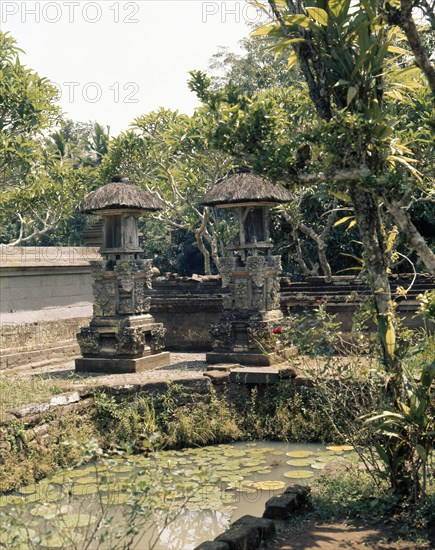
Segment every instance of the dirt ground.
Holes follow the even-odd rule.
[[[396,540],[394,526],[381,525],[368,527],[355,522],[324,524],[316,524],[304,521],[301,525],[287,524],[281,521],[277,526],[277,534],[270,548],[272,550],[378,550],[420,550],[435,548],[435,532],[433,533],[432,542],[427,544],[419,543],[412,543]]]

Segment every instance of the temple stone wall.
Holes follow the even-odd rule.
[[[92,291],[89,261],[100,258],[96,248],[65,248],[43,247],[6,248],[0,246],[1,262],[0,272],[1,332],[0,348],[1,356],[1,368],[14,368],[31,363],[37,366],[46,362],[73,358],[79,354],[76,335],[80,328],[88,324],[92,315]],[[167,278],[159,277],[152,282],[154,290],[150,312],[158,323],[163,323],[167,329],[166,344],[170,350],[211,350],[211,341],[208,331],[210,324],[218,319],[222,309],[222,292],[220,279],[216,277],[177,277],[173,275]],[[281,307],[285,314],[305,311],[312,312],[318,305],[318,300],[327,302],[328,311],[337,314],[344,330],[349,330],[356,303],[347,299],[354,291],[364,296],[368,288],[353,277],[334,277],[333,282],[328,284],[320,277],[312,277],[303,282],[291,283],[285,278],[281,280]],[[435,278],[420,276],[405,300],[400,301],[399,312],[409,326],[417,326],[422,322],[415,315],[418,304],[415,298],[417,294],[434,286]],[[412,278],[405,276],[391,282],[394,290],[398,285],[407,288]]]
[[[32,312],[39,312],[37,320],[44,319],[44,311],[51,308],[70,307],[74,304],[88,303],[92,301],[92,291],[89,261],[99,259],[98,249],[82,247],[8,247],[0,246],[0,311],[2,315],[2,322],[8,318],[7,313]],[[32,321],[36,315],[31,315]]]

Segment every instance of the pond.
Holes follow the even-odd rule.
[[[147,456],[143,455],[120,456],[72,470],[63,471],[36,484],[21,488],[19,492],[0,498],[0,543],[9,548],[105,548],[109,549],[122,548],[126,540],[133,539],[136,548],[144,549],[152,547],[158,550],[191,550],[205,540],[212,540],[227,528],[231,522],[246,514],[261,516],[267,500],[291,483],[309,484],[310,479],[339,462],[348,463],[357,461],[358,457],[349,447],[275,442],[254,442],[219,445],[173,451],[162,451]]]

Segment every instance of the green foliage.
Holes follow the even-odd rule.
[[[398,538],[403,537],[409,541],[415,540],[423,545],[428,542],[429,531],[433,521],[433,508],[435,501],[435,488],[432,481],[430,487],[427,502],[417,508],[409,507],[405,502],[389,491],[387,484],[378,485],[368,473],[355,467],[339,476],[326,476],[320,477],[314,481],[311,495],[313,507],[307,519],[309,521],[333,522],[347,520],[360,520],[366,525],[393,524],[392,530]]]
[[[48,80],[22,65],[19,59],[19,54],[23,52],[17,46],[15,40],[7,33],[0,30],[0,140],[2,144],[0,151],[0,171],[3,183],[17,183],[26,175],[33,164],[33,155],[38,153],[39,145],[37,138],[58,119],[59,109],[55,106],[56,88],[50,84]]]
[[[314,311],[314,316],[310,316],[297,314],[293,314],[285,319],[285,323],[282,324],[281,329],[277,336],[277,340],[281,342],[282,346],[296,345],[300,354],[314,356],[329,356],[338,352],[342,338],[342,334],[340,330],[340,324],[336,320],[336,316],[332,315],[327,312],[327,304],[321,303]]]
[[[106,443],[115,446],[127,446],[131,449],[141,449],[146,441],[152,436],[160,441],[161,446],[179,447],[223,442],[240,438],[241,434],[234,416],[234,412],[225,400],[220,399],[212,392],[209,400],[195,403],[180,405],[187,397],[182,389],[176,386],[169,386],[167,391],[164,395],[151,397],[140,396],[128,406],[123,403],[118,403],[112,396],[108,396],[103,393],[98,395],[96,399],[96,421],[99,429],[106,439]]]
[[[426,319],[430,321],[435,321],[435,290],[433,289],[422,294],[416,297],[420,302],[419,311],[418,309],[418,314],[422,316]]]
[[[83,457],[80,447],[96,436],[94,428],[85,415],[70,414],[59,420],[58,425],[52,429],[43,442],[39,442],[37,437],[34,441],[27,441],[23,423],[9,424],[1,429],[1,440],[10,442],[12,446],[10,451],[2,451],[2,467],[0,471],[0,484],[1,492],[7,492],[16,488],[24,483],[30,483],[42,478],[53,472],[57,467],[68,467],[80,461]],[[76,442],[76,446],[64,445],[67,440]]]
[[[166,228],[166,235],[179,232],[193,236],[195,245],[204,257],[204,271],[211,274],[210,255],[216,258],[220,241],[221,221],[219,214],[201,206],[198,202],[206,190],[225,174],[232,164],[228,156],[210,149],[207,139],[203,120],[195,114],[191,117],[163,108],[157,111],[138,117],[133,124],[133,129],[121,134],[110,142],[107,156],[103,160],[99,173],[99,181],[106,184],[115,173],[126,173],[133,183],[144,187],[158,195],[164,205],[164,209],[153,217]],[[162,264],[168,264],[176,251],[177,243],[168,247],[168,255],[162,259]],[[147,246],[159,248],[151,231],[151,242]]]
[[[396,407],[373,413],[364,417],[365,424],[370,426],[373,431],[374,444],[378,455],[385,465],[385,471],[379,469],[378,474],[388,479],[394,491],[398,494],[409,494],[414,504],[425,499],[427,487],[427,480],[430,475],[430,464],[429,457],[433,450],[435,442],[435,407],[431,400],[431,388],[435,379],[435,360],[429,365],[422,365],[420,379],[416,379],[404,370],[400,384],[403,389],[402,395],[397,398]]]
[[[88,189],[90,177],[89,170],[81,166],[65,161],[60,151],[67,146],[58,131],[55,135],[56,148],[48,146],[42,135],[53,128],[60,120],[59,110],[55,103],[56,89],[49,82],[21,64],[19,57],[21,51],[8,33],[0,32],[0,141],[2,145],[0,150],[1,212],[0,219],[1,225],[0,242],[7,244],[20,244],[28,242],[51,231],[72,217],[76,206]]]
[[[244,39],[240,42],[243,52],[241,56],[221,47],[217,53],[212,56],[209,65],[213,88],[220,89],[229,84],[235,88],[252,95],[264,90],[293,86],[302,88],[300,75],[295,67],[292,71],[288,71],[286,55],[276,55],[272,49],[269,42],[262,37],[253,37]]]

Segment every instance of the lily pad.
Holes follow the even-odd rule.
[[[335,452],[350,451],[351,451],[355,448],[351,445],[331,445],[326,447],[327,450]]]
[[[35,484],[31,484],[26,486],[20,487],[19,491],[20,493],[29,495],[30,494],[36,493],[39,487]]]
[[[325,462],[315,462],[311,464],[311,468],[312,468],[316,470],[323,470],[326,466],[327,463]]]
[[[23,505],[25,502],[25,497],[23,496],[9,495],[7,496],[0,496],[0,507]]]
[[[243,477],[239,475],[236,474],[232,475],[222,476],[221,479],[222,482],[227,482],[234,483],[234,482],[243,480]]]
[[[304,466],[310,466],[312,462],[312,459],[310,458],[302,458],[298,459],[294,459],[287,461],[287,464],[291,466],[297,466],[295,467]]]
[[[26,550],[32,546],[30,542],[32,539],[36,537],[36,532],[33,530],[26,527],[15,527],[14,525],[13,529],[0,533],[0,545],[5,548],[12,548],[22,550]]]
[[[314,476],[314,473],[310,471],[306,470],[293,470],[291,471],[285,472],[283,475],[288,478],[293,479],[305,479],[310,478]]]
[[[74,485],[71,489],[71,491],[72,495],[77,496],[85,496],[92,495],[98,493],[98,488],[96,484],[92,485],[91,484],[87,485]]]
[[[95,523],[98,519],[96,517],[86,513],[79,514],[77,513],[74,513],[63,516],[59,519],[56,522],[60,528],[67,527],[68,529],[72,529],[81,527],[85,527]]]
[[[126,493],[114,493],[116,494],[111,494],[103,495],[99,498],[101,498],[101,502],[106,505],[111,505],[115,506],[127,504],[130,499],[130,495]]]
[[[254,487],[261,490],[276,490],[283,489],[285,486],[285,482],[279,481],[268,480],[266,481],[258,482],[254,484]]]
[[[317,458],[318,461],[323,462],[331,462],[335,460],[345,460],[343,456],[342,455],[334,454],[324,453]]]
[[[290,457],[291,458],[306,458],[312,456],[314,453],[310,451],[289,451],[291,452],[286,452],[286,456]]]
[[[30,514],[34,516],[41,517],[47,520],[54,519],[59,513],[60,515],[59,507],[51,504],[45,504],[43,503],[36,506],[30,510]]]
[[[83,484],[95,484],[96,482],[96,477],[86,476],[88,477],[83,477],[75,479],[74,482],[74,483]]]
[[[68,533],[64,535],[56,533],[52,533],[43,538],[40,543],[41,547],[46,548],[67,548],[76,547],[82,543],[84,539],[83,535],[76,533]]]

